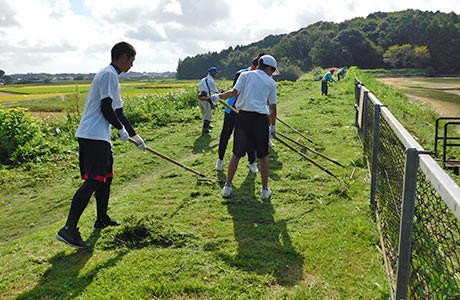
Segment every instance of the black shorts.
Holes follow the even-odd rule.
[[[269,126],[268,119],[266,114],[261,114],[254,112],[241,111],[237,114],[234,132],[234,138],[233,153],[239,157],[243,157],[248,150],[251,141],[255,149],[257,157],[260,159],[268,155],[268,144],[269,132],[268,134]]]
[[[105,183],[107,179],[113,177],[113,155],[110,144],[106,141],[78,138],[79,148],[79,162],[81,177],[82,180],[90,179],[94,179]]]

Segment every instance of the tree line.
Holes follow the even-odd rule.
[[[210,66],[216,66],[220,71],[219,76],[232,79],[236,71],[248,65],[253,57],[262,52],[271,53],[279,62],[281,73],[280,79],[289,80],[295,79],[302,73],[310,71],[314,66],[320,66],[324,68],[332,66],[357,66],[364,69],[381,68],[428,68],[432,74],[456,74],[460,72],[460,22],[457,14],[414,10],[406,10],[392,13],[379,12],[373,13],[364,18],[356,18],[339,23],[329,22],[318,22],[307,27],[288,34],[270,35],[262,40],[246,46],[230,47],[220,52],[210,52],[179,60],[177,68],[177,79],[196,79],[204,76]]]

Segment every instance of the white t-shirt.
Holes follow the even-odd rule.
[[[76,137],[89,139],[106,141],[111,143],[111,124],[106,120],[101,111],[101,100],[108,97],[112,98],[112,105],[113,111],[122,107],[121,90],[117,72],[113,66],[109,65],[97,73],[93,80],[86,100],[82,117],[78,128],[75,135]]]
[[[243,72],[239,77],[234,87],[240,94],[236,103],[236,109],[245,111],[256,112],[262,114],[269,114],[269,108],[267,105],[267,98],[270,104],[277,104],[277,91],[276,82],[262,70],[255,70],[253,71]]]
[[[203,91],[205,91],[208,95],[209,98],[212,94],[218,93],[218,90],[215,82],[214,79],[211,75],[208,75],[202,79],[201,80],[199,86],[199,94]],[[209,86],[209,90],[208,87],[206,84],[206,79]]]

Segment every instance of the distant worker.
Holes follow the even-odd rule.
[[[202,133],[210,133],[212,128],[210,124],[212,120],[214,105],[211,100],[211,95],[219,92],[218,91],[215,81],[216,76],[217,77],[217,67],[212,67],[208,69],[208,75],[201,79],[199,86],[199,93],[198,97],[199,101],[199,105],[203,119],[203,124]]]
[[[233,132],[235,126],[236,116],[237,114],[228,108],[226,108],[225,111],[224,121],[222,129],[220,136],[218,152],[219,157],[216,163],[216,171],[223,171],[224,156],[226,151],[227,144]],[[258,173],[258,168],[255,162],[255,152],[254,148],[252,144],[250,144],[247,151],[250,171],[254,173]],[[239,70],[236,74],[233,82],[233,86],[235,85],[241,73],[252,70],[256,69],[258,64],[258,60],[265,54],[261,53],[252,62],[251,66],[247,68]],[[235,107],[238,96],[239,95],[235,95],[227,100],[227,104]]]
[[[321,91],[322,95],[328,95],[328,82],[335,82],[337,81],[332,78],[332,74],[335,72],[335,68],[333,68],[323,76],[321,83]]]
[[[215,98],[227,99],[239,94],[235,107],[240,111],[236,118],[234,133],[233,153],[228,166],[226,182],[222,191],[222,196],[226,198],[230,197],[232,190],[232,180],[237,169],[240,158],[244,156],[247,151],[249,144],[253,143],[257,156],[260,161],[260,172],[262,181],[261,200],[268,200],[272,193],[268,186],[269,167],[268,150],[268,141],[269,135],[276,136],[276,115],[277,93],[276,83],[271,76],[276,72],[278,72],[276,59],[269,55],[263,55],[259,60],[258,65],[256,70],[241,73],[236,85],[230,90],[221,94],[215,94],[211,96]],[[267,105],[267,98],[270,104],[270,111]],[[269,112],[271,116],[270,123],[268,117]]]
[[[314,69],[315,81],[319,81],[319,73],[317,68],[315,67]]]
[[[336,81],[340,81],[341,78],[344,79],[347,71],[347,67],[346,66],[340,69],[339,70],[337,73],[338,80]]]
[[[111,182],[113,177],[113,157],[111,143],[111,125],[118,130],[118,137],[125,142],[130,136],[137,144],[138,148],[145,150],[145,144],[142,138],[135,132],[123,111],[123,105],[120,92],[119,73],[126,72],[132,67],[136,52],[133,46],[125,42],[119,42],[111,49],[111,64],[99,71],[93,79],[85,104],[82,117],[75,135],[78,139],[79,149],[79,160],[81,179],[85,180],[74,195],[66,223],[56,234],[57,239],[77,248],[87,248],[91,246],[81,239],[77,224],[93,193],[95,193],[97,212],[97,219],[94,225],[94,230],[100,230],[108,226],[117,226],[122,223],[113,219],[107,214]]]

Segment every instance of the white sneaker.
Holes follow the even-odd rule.
[[[229,198],[232,191],[232,185],[230,184],[225,184],[222,190],[222,196],[225,198]]]
[[[271,189],[267,187],[267,189],[263,189],[262,187],[261,194],[261,199],[264,200],[268,200],[270,197],[272,193]]]
[[[249,168],[252,173],[257,173],[259,171],[256,163],[255,162],[251,164],[249,164]]]
[[[269,138],[268,145],[269,148],[271,148],[275,146],[275,145],[271,140],[271,138]]]
[[[218,159],[216,163],[216,165],[215,169],[218,171],[222,171],[223,169],[223,165],[224,161],[220,159]]]

